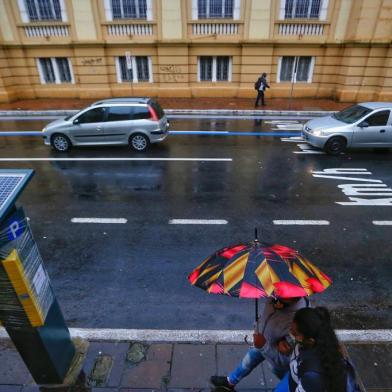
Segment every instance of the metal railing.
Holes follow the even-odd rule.
[[[23,26],[24,34],[25,32],[26,37],[30,38],[35,37],[65,37],[69,36],[69,25],[58,25],[48,24],[46,25],[27,25]]]
[[[278,34],[287,36],[292,35],[313,35],[320,36],[324,34],[324,28],[325,24],[315,23],[278,23]]]
[[[144,24],[109,24],[106,26],[107,30],[107,36],[125,36],[134,35],[145,36],[149,36],[153,35],[153,24],[148,24],[142,23]]]
[[[213,34],[222,35],[239,35],[239,24],[233,23],[193,23],[192,26],[192,35],[209,35]]]

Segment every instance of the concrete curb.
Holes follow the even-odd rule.
[[[253,331],[249,330],[159,330],[147,329],[143,330],[139,329],[101,329],[79,328],[70,328],[71,338],[79,338],[91,341],[116,342],[121,341],[158,342],[189,343],[197,343],[201,344],[212,343],[244,343],[244,337],[247,336],[251,339]],[[336,332],[340,341],[344,343],[360,344],[373,343],[392,343],[392,330],[387,330],[382,329],[378,330],[337,330]],[[4,328],[0,328],[0,339],[8,339],[8,336]]]
[[[240,115],[255,116],[284,116],[325,116],[336,112],[334,111],[306,111],[284,110],[242,110],[220,109],[203,110],[195,109],[165,109],[165,112],[169,115],[218,115],[235,115],[242,116]],[[38,111],[28,110],[0,110],[0,117],[13,117],[20,116],[18,117],[29,116],[65,116],[77,113],[80,110],[42,110]]]

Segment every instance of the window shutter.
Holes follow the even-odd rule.
[[[198,18],[198,0],[192,0],[192,20],[197,20]]]
[[[38,57],[36,60],[37,67],[39,74],[41,84],[46,84],[43,71],[40,60]]]
[[[322,1],[321,6],[319,17],[319,20],[326,20],[327,18],[328,8],[328,4],[329,0],[320,0]]]
[[[121,73],[120,61],[119,57],[115,57],[116,72],[117,76],[117,83],[121,83],[122,82]]]
[[[67,16],[65,4],[64,0],[60,0],[61,16],[61,18],[63,22],[67,22]]]
[[[240,14],[241,0],[234,0],[234,4],[233,17],[234,20],[239,20],[240,18]]]
[[[26,23],[30,22],[30,21],[26,8],[24,0],[18,0],[18,3],[20,11],[21,18],[23,23]],[[42,80],[41,81],[42,83]]]
[[[281,0],[280,2],[281,6],[280,4],[279,18],[280,20],[284,20],[285,18],[285,12],[286,0]]]
[[[147,20],[151,20],[153,19],[152,10],[152,0],[148,0],[146,1],[147,7]]]
[[[104,6],[106,18],[107,21],[113,21],[113,15],[112,11],[111,0],[104,0]]]
[[[280,81],[281,68],[282,64],[282,57],[280,57],[278,63],[277,78],[277,83],[281,82]]]

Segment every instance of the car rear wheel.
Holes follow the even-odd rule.
[[[332,137],[332,138],[328,140],[325,146],[325,150],[328,154],[333,155],[338,155],[345,151],[347,143],[347,142],[344,138],[340,137]]]
[[[131,148],[135,150],[140,152],[144,151],[149,147],[150,143],[149,138],[143,134],[139,133],[132,135],[129,140],[129,144]]]
[[[64,152],[68,151],[71,147],[72,146],[71,142],[67,136],[60,134],[56,134],[52,136],[51,140],[51,144],[54,149],[59,152]]]

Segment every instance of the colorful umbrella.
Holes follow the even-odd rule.
[[[221,249],[206,259],[195,269],[189,274],[188,279],[191,284],[213,294],[221,294],[235,297],[256,299],[256,323],[258,320],[258,308],[257,299],[263,297],[275,297],[284,298],[303,297],[322,292],[332,283],[331,279],[295,250],[281,245],[270,245],[258,241],[256,232],[256,239],[248,243],[241,243]]]

